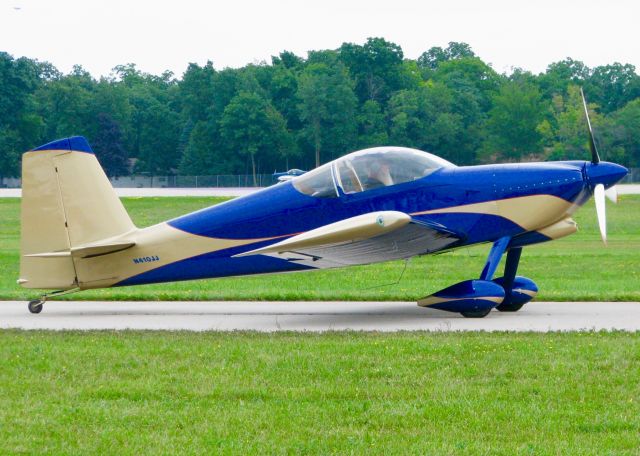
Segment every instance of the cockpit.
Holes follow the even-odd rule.
[[[437,156],[415,149],[399,147],[377,147],[354,152],[319,167],[292,180],[294,187],[299,191],[310,196],[326,198],[337,197],[339,188],[343,194],[356,193],[416,180],[424,177],[442,168],[453,168],[455,165]]]

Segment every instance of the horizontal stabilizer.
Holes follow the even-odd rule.
[[[23,257],[32,258],[55,258],[70,257],[71,253],[68,251],[62,251],[60,252],[46,252],[42,253],[30,254],[23,255]]]
[[[71,254],[75,257],[86,258],[109,254],[118,252],[132,247],[137,244],[132,241],[123,240],[121,241],[106,243],[97,243],[80,246],[71,249]]]
[[[70,257],[83,258],[87,258],[104,255],[121,251],[134,246],[136,242],[130,241],[116,241],[118,242],[97,243],[89,244],[73,248],[69,251],[51,252],[23,255],[26,257],[49,258]]]
[[[365,214],[339,221],[292,237],[283,241],[261,248],[235,255],[237,257],[262,254],[286,252],[366,239],[389,233],[407,225],[411,221],[411,217],[404,213],[396,211],[379,211]]]

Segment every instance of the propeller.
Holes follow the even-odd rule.
[[[606,222],[605,195],[605,190],[603,184],[597,184],[594,189],[594,197],[599,228],[602,239],[606,246],[607,243]]]
[[[580,91],[582,98],[585,115],[587,121],[589,136],[589,143],[592,159],[592,164],[597,164],[600,162],[600,158],[597,149],[595,141],[589,116],[587,104],[582,87],[581,86]]]
[[[605,196],[614,203],[617,203],[617,191],[614,185],[605,191],[604,184],[599,183],[594,188],[593,192],[599,228],[602,239],[606,246],[607,242],[606,221],[606,213]],[[600,163],[600,159],[594,137],[588,111],[586,99],[582,88],[580,88],[589,134],[589,143],[591,154],[591,160],[592,164],[596,165]]]

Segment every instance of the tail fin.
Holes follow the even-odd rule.
[[[86,246],[131,232],[136,229],[87,142],[84,137],[71,137],[49,143],[23,154],[22,169],[21,259],[19,284],[27,288],[58,289],[70,289],[79,285],[72,251],[78,249],[86,251]]]

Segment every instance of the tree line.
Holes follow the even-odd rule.
[[[446,48],[432,47],[415,60],[405,58],[401,47],[382,38],[370,38],[363,44],[345,43],[336,50],[310,51],[306,59],[286,51],[263,63],[217,70],[211,61],[204,65],[190,64],[180,79],[170,72],[154,75],[142,72],[133,64],[116,66],[108,77],[94,78],[79,65],[66,75],[49,63],[0,52],[0,176],[18,177],[22,152],[54,139],[75,135],[86,136],[109,176],[135,173],[198,175],[267,173],[294,167],[308,169],[359,148],[387,145],[413,147],[435,153],[459,165],[530,160],[586,159],[589,155],[579,87],[584,88],[602,158],[633,167],[640,167],[640,78],[633,65],[617,63],[592,68],[570,58],[550,64],[544,73],[536,74],[516,68],[509,74],[500,74],[476,55],[467,43],[450,42]]]

